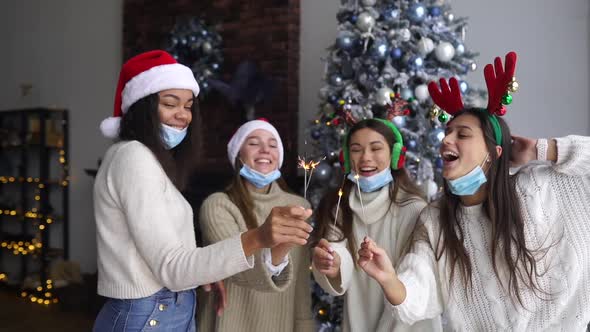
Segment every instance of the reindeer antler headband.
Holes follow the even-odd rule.
[[[484,75],[486,82],[488,93],[488,101],[487,110],[482,110],[487,112],[493,127],[497,145],[502,145],[502,132],[497,117],[505,115],[506,111],[505,105],[509,105],[512,101],[512,97],[509,92],[516,92],[518,88],[518,84],[514,76],[516,66],[517,54],[514,52],[509,52],[505,57],[505,67],[504,69],[500,57],[496,57],[493,65],[488,63],[484,69]],[[429,82],[428,89],[433,102],[447,113],[453,116],[464,108],[458,81],[453,77],[448,82],[443,78],[440,79],[440,90],[435,82]]]

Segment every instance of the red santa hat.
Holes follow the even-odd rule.
[[[122,67],[120,74],[115,97],[113,116],[102,121],[100,125],[100,129],[103,135],[110,138],[118,137],[121,118],[134,103],[147,96],[168,89],[185,89],[192,90],[196,97],[199,93],[199,86],[190,68],[178,63],[169,53],[161,50],[153,50],[138,55],[128,60]]]
[[[270,132],[276,138],[279,155],[279,159],[278,168],[281,168],[283,161],[284,154],[282,141],[275,127],[264,119],[260,119],[247,122],[242,125],[231,138],[227,146],[228,158],[233,167],[236,168],[235,161],[242,145],[248,136],[255,130],[260,129]]]

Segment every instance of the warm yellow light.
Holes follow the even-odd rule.
[[[319,309],[318,313],[319,313],[320,316],[322,316],[326,314],[325,310],[323,309]]]
[[[30,183],[31,181],[32,183],[33,179],[32,177],[28,177],[26,181]]]
[[[39,285],[36,289],[38,290],[36,291],[41,291],[44,289],[40,286]]]
[[[36,302],[37,300],[38,299],[34,296],[30,298],[31,300],[31,302]]]
[[[12,211],[10,211],[10,215],[13,216],[17,215],[16,214],[16,211],[14,210]]]
[[[40,196],[38,195],[36,195],[34,199],[37,201],[41,200],[40,199]]]
[[[27,295],[27,293],[26,292],[22,292],[21,295],[21,297],[26,297]]]
[[[46,280],[47,285],[48,284],[52,284],[52,280],[51,279],[47,279],[49,280]]]
[[[48,289],[52,289],[52,285],[50,284],[49,284],[45,287]]]
[[[40,181],[40,179],[39,178],[35,178],[34,181],[34,182],[39,183]]]
[[[64,187],[68,185],[68,182],[66,181],[62,181],[62,186],[64,186]]]
[[[35,246],[33,245],[29,245],[28,248],[29,250],[33,251],[35,248]]]
[[[15,178],[13,177],[9,177],[8,181],[9,179],[9,182],[14,182],[15,180]]]
[[[44,184],[40,184],[39,183],[38,188],[42,189],[46,186]]]
[[[39,225],[39,229],[42,230],[46,229],[45,228],[45,225]]]
[[[47,292],[43,295],[45,295],[45,297],[49,298],[53,295],[49,292]]]
[[[55,297],[52,301],[54,302],[52,303],[58,303],[58,299],[56,298]]]
[[[18,250],[14,250],[13,253],[14,255],[18,255],[19,253],[19,251]]]
[[[49,300],[45,300],[44,303],[46,305],[47,305],[51,302]]]
[[[38,302],[36,303],[43,304],[43,299],[39,298],[37,301]]]
[[[21,246],[25,243],[23,241],[19,241],[18,244],[20,246]]]

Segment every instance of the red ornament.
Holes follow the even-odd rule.
[[[504,116],[506,114],[507,110],[505,106],[502,106],[502,107],[496,110],[496,114],[499,116]]]
[[[331,121],[332,125],[336,125],[340,124],[340,119],[338,118],[336,118]]]
[[[341,149],[339,155],[339,159],[340,165],[342,170],[345,171],[345,167],[344,154],[343,149]]]

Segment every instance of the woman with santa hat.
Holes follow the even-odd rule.
[[[224,240],[203,248],[196,247],[192,209],[181,193],[193,168],[196,136],[197,100],[199,86],[189,68],[176,62],[170,54],[157,50],[137,55],[126,62],[121,70],[115,98],[114,115],[101,123],[101,131],[105,136],[118,139],[107,151],[97,175],[94,187],[94,206],[97,231],[98,259],[98,294],[109,298],[98,315],[94,327],[94,331],[137,331],[156,327],[168,331],[196,331],[194,315],[196,305],[195,288],[201,285],[212,283],[253,268],[255,255],[263,248],[305,243],[311,227],[304,221],[312,212],[305,209],[277,208],[265,222],[258,227],[237,233]]]

